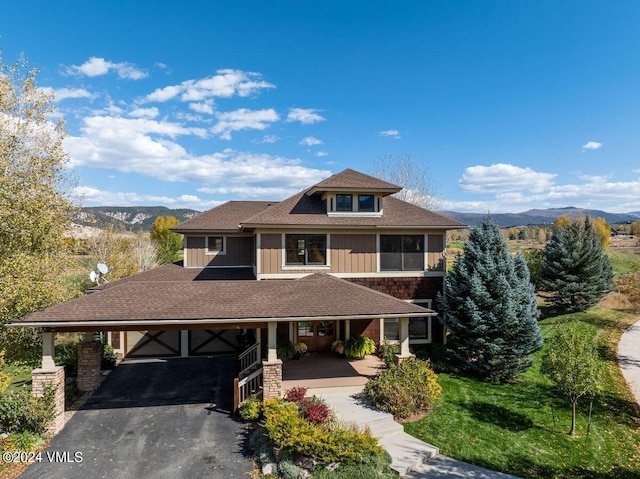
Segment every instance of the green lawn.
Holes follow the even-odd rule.
[[[10,374],[11,380],[7,390],[9,391],[20,388],[26,387],[31,388],[31,378],[32,368],[28,366],[6,365],[2,368],[2,372]]]
[[[549,318],[540,322],[545,336],[553,334],[553,329],[573,320],[577,320],[597,330],[603,345],[601,349],[602,360],[607,366],[601,394],[594,404],[590,435],[586,438],[586,430],[589,399],[582,399],[579,403],[577,436],[569,437],[570,413],[569,403],[557,395],[552,383],[539,373],[540,353],[536,358],[536,364],[514,384],[494,385],[450,374],[439,375],[443,392],[430,415],[422,420],[405,425],[405,430],[410,434],[439,447],[441,453],[464,461],[527,478],[640,478],[640,412],[618,368],[615,353],[619,337],[626,327],[639,319],[628,313],[604,309],[594,309],[588,312]],[[557,422],[554,426],[551,406],[552,402]]]
[[[628,274],[635,271],[640,271],[640,256],[636,254],[622,253],[608,253],[609,258],[613,268],[614,274],[618,275],[621,274]]]

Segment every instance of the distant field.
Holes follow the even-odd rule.
[[[614,271],[614,274],[619,275],[627,274],[640,271],[640,255],[636,254],[612,252],[609,252],[608,255]]]

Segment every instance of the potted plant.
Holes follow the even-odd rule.
[[[352,359],[361,359],[365,356],[374,353],[376,349],[375,343],[370,338],[362,336],[357,336],[347,339],[344,345],[344,352],[347,358]]]
[[[295,352],[294,359],[299,359],[307,352],[308,348],[306,344],[301,342],[294,345]]]
[[[331,349],[336,355],[340,357],[344,357],[344,342],[340,340],[335,340],[331,345]]]

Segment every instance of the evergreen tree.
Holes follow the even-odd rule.
[[[576,312],[583,311],[597,304],[604,295],[612,289],[612,281],[613,275],[610,262],[593,228],[590,220],[572,222],[568,225],[557,228],[545,249],[546,260],[543,269],[542,289],[554,294],[550,303],[564,312]]]
[[[450,353],[460,369],[473,373],[483,379],[497,382],[510,380],[530,367],[532,363],[531,355],[541,349],[543,340],[536,320],[539,314],[534,290],[524,258],[519,254],[513,257],[508,250],[507,245],[498,227],[490,219],[486,219],[472,232],[464,248],[464,255],[458,257],[445,282],[444,295],[440,297],[440,306],[445,315],[445,322],[449,332],[448,341]]]

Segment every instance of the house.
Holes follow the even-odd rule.
[[[304,342],[311,351],[329,350],[333,341],[363,334],[378,343],[386,340],[400,343],[400,358],[409,356],[409,346],[443,341],[443,331],[433,310],[437,293],[442,290],[446,269],[446,232],[466,225],[393,197],[402,188],[348,168],[281,202],[230,201],[207,211],[172,229],[184,235],[184,260],[106,284],[93,293],[13,321],[13,327],[44,327],[43,366],[50,366],[54,331],[107,331],[111,345],[125,356],[186,356],[238,351],[248,344],[254,344],[251,363],[263,363],[265,396],[279,395],[283,367],[276,354],[277,341]]]

